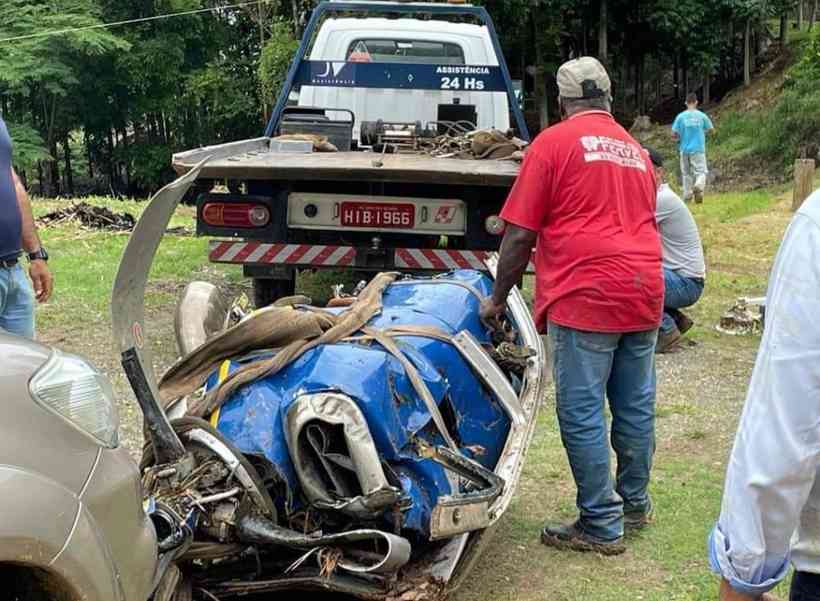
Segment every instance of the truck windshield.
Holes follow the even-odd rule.
[[[465,65],[464,51],[458,44],[445,42],[413,40],[375,39],[359,39],[353,41],[349,46],[346,59],[352,62],[378,62]]]

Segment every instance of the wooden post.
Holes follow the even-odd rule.
[[[797,211],[805,200],[813,192],[815,169],[815,159],[796,159],[794,167],[794,185],[792,210]]]

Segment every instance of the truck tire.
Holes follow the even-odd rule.
[[[279,279],[257,278],[253,280],[254,306],[260,308],[270,305],[276,300],[280,298],[293,295],[295,292],[295,275],[288,279]]]

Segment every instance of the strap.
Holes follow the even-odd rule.
[[[438,406],[415,366],[398,347],[394,339],[383,331],[372,327],[365,327],[361,330],[367,335],[371,337],[395,357],[402,365],[416,393],[421,397],[430,413],[434,423],[447,444],[455,453],[460,453],[457,445],[450,435]]]
[[[310,350],[324,344],[332,344],[343,340],[361,342],[372,340],[378,343],[401,363],[415,391],[425,404],[438,431],[453,452],[460,453],[458,446],[449,432],[438,405],[415,366],[400,349],[393,337],[400,336],[418,336],[431,338],[452,344],[452,336],[436,326],[396,326],[383,330],[366,325],[369,320],[381,311],[383,292],[388,286],[403,282],[395,282],[398,273],[383,273],[376,276],[357,298],[351,308],[337,316],[318,308],[307,307],[305,311],[277,308],[276,323],[283,327],[283,319],[293,320],[301,315],[304,320],[299,328],[289,328],[290,341],[271,358],[250,363],[234,371],[203,398],[189,407],[188,414],[199,417],[210,414],[217,409],[238,389],[258,379],[275,374]],[[163,379],[160,390],[168,397],[190,393],[198,387],[215,364],[233,354],[241,344],[243,335],[252,335],[264,320],[252,317],[205,344],[172,368]],[[420,280],[414,283],[450,283],[464,287],[480,298],[484,298],[475,288],[462,282]],[[272,333],[258,338],[257,342],[265,342],[275,338],[283,342],[285,337]],[[304,335],[294,338],[300,329]],[[244,351],[254,350],[245,345]],[[265,325],[275,325],[272,321]]]

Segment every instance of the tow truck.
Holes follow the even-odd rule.
[[[520,167],[515,160],[459,158],[460,152],[441,152],[441,139],[469,139],[478,131],[502,132],[523,146],[530,138],[491,17],[483,7],[452,3],[358,2],[324,1],[314,9],[262,137],[180,152],[173,156],[173,168],[181,176],[208,157],[195,183],[198,235],[209,237],[209,261],[243,266],[245,276],[253,279],[254,299],[258,307],[294,293],[297,270],[343,268],[366,272],[390,270],[419,273],[465,268],[484,270],[487,253],[498,248],[505,223],[497,216]]]

